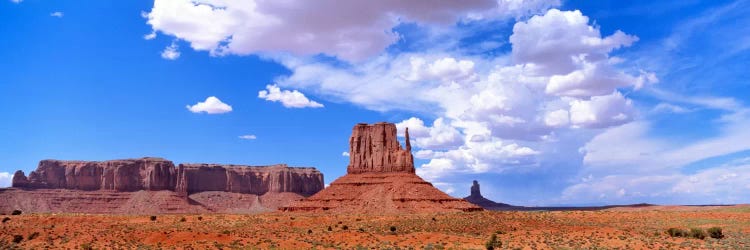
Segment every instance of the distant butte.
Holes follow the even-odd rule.
[[[470,195],[464,198],[464,200],[481,207],[489,210],[493,210],[503,208],[510,208],[515,206],[503,203],[498,203],[491,200],[487,199],[481,195],[480,186],[478,181],[474,180],[470,191],[471,191]]]
[[[284,211],[328,211],[336,213],[392,213],[415,212],[479,211],[483,209],[461,199],[453,198],[434,187],[415,174],[413,159],[409,139],[408,128],[405,132],[406,148],[402,147],[396,137],[397,133],[395,124],[389,123],[382,123],[370,124],[361,123],[354,126],[350,140],[350,162],[347,168],[347,174],[332,182],[329,187],[306,199],[281,208]]]

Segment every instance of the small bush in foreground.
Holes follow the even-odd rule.
[[[493,250],[502,246],[501,242],[497,239],[497,234],[492,234],[490,238],[486,243],[485,246],[487,250]]]
[[[180,222],[186,222],[186,218],[184,217],[183,216],[180,220]]]
[[[156,221],[157,219],[157,217],[152,215],[151,217],[150,215],[150,220],[152,221]]]
[[[21,235],[14,235],[13,238],[12,242],[17,244],[21,242],[23,240],[23,236]]]
[[[724,236],[721,228],[719,227],[712,227],[707,230],[707,231],[710,237],[712,238],[719,239],[724,238]]]
[[[706,232],[702,229],[698,228],[691,228],[690,233],[690,237],[698,239],[705,239],[707,236]]]
[[[394,232],[398,229],[394,226],[390,226],[390,231],[392,232]]]
[[[686,237],[688,236],[688,232],[684,230],[676,228],[669,228],[667,231],[668,234],[672,237]]]
[[[22,213],[22,211],[20,210],[13,210],[11,214],[12,215],[21,215]]]
[[[10,217],[5,217],[4,219],[3,217],[2,223],[4,223],[12,219],[8,218]]]
[[[85,250],[91,250],[93,249],[90,244],[91,243],[84,243],[80,245],[80,249]]]

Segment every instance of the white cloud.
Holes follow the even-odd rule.
[[[239,138],[245,140],[254,140],[258,138],[254,135],[242,135],[237,138]]]
[[[388,1],[340,1],[328,0],[312,2],[306,1],[282,1],[260,0],[236,1],[208,0],[197,1],[183,0],[156,0],[152,9],[147,15],[148,23],[153,29],[189,42],[194,49],[209,51],[214,55],[229,54],[237,54],[242,55],[265,52],[290,52],[296,55],[313,55],[321,53],[352,61],[362,60],[378,54],[385,48],[398,40],[398,34],[392,31],[393,27],[402,22],[414,22],[424,24],[452,24],[472,12],[493,9],[498,4],[491,0],[446,1],[434,2]]]
[[[432,127],[425,127],[423,122],[420,118],[412,117],[396,124],[398,131],[403,131],[398,135],[403,137],[403,132],[408,126],[410,134],[410,138],[414,141],[414,145],[420,148],[427,149],[447,149],[454,148],[463,144],[463,138],[460,131],[445,122],[444,118],[439,118],[434,121]]]
[[[143,39],[146,40],[151,40],[155,39],[157,35],[155,31],[152,31],[152,32],[143,36]]]
[[[594,128],[610,127],[626,123],[632,121],[635,111],[631,100],[624,98],[618,91],[605,96],[595,96],[588,100],[575,100],[571,101],[570,116],[570,122],[575,126]]]
[[[342,151],[342,156],[345,157],[349,157],[350,155],[350,153],[345,151],[343,153]]]
[[[12,174],[8,172],[0,172],[0,188],[9,187],[12,185],[12,180],[13,174]]]
[[[558,109],[560,110],[557,110],[546,113],[544,120],[544,122],[547,126],[554,127],[560,127],[568,125],[570,119],[569,118],[569,113],[568,111],[563,109]]]
[[[324,107],[324,105],[314,101],[310,100],[303,94],[297,90],[289,91],[291,90],[281,90],[278,86],[274,84],[275,85],[267,85],[265,90],[259,91],[258,96],[259,98],[274,102],[281,102],[284,107],[291,108],[320,108]]]
[[[596,136],[582,147],[584,154],[583,164],[590,171],[605,171],[609,173],[651,173],[675,171],[691,163],[704,159],[725,155],[750,149],[750,132],[746,129],[750,124],[750,118],[744,118],[729,122],[721,126],[719,135],[690,142],[672,142],[664,139],[652,138],[649,134],[652,125],[647,122],[636,122],[608,129],[604,132]]]
[[[693,111],[691,109],[677,105],[672,104],[663,102],[661,102],[652,108],[651,112],[657,114],[669,113],[680,114],[688,113]]]
[[[228,104],[224,103],[215,96],[210,96],[203,102],[199,102],[194,105],[187,105],[186,108],[190,111],[194,113],[199,113],[204,112],[208,114],[218,114],[227,113],[232,111],[232,107]]]
[[[50,15],[50,16],[55,17],[62,18],[64,15],[64,13],[59,11],[55,11],[57,12],[52,12]]]
[[[10,0],[11,2],[16,3],[20,3],[24,0]]]
[[[173,42],[162,51],[161,56],[164,59],[171,60],[175,60],[179,58],[181,54],[178,49],[178,44],[177,46],[176,42]]]

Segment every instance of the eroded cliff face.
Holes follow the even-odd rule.
[[[31,172],[26,178],[21,171],[16,172],[13,179],[12,187],[58,189],[96,190],[134,191],[143,190],[155,191],[162,190],[174,190],[176,173],[175,165],[170,161],[159,158],[143,158],[139,159],[115,160],[98,162],[94,161],[74,161],[44,160],[40,162],[36,170]]]
[[[406,148],[402,148],[396,137],[396,124],[388,123],[367,124],[361,123],[354,126],[352,134],[350,138],[350,162],[347,168],[347,173],[351,174],[368,173],[379,173],[400,172],[413,173],[415,172],[408,134],[408,128],[406,132]]]
[[[313,168],[291,168],[284,164],[268,166],[253,166],[206,164],[180,164],[178,168],[178,183],[176,189],[177,193],[188,194],[207,191],[221,191],[261,195],[270,192],[274,193],[289,192],[301,194],[308,197],[324,188],[323,177],[319,171]]]
[[[323,174],[313,168],[293,168],[283,164],[268,166],[254,166],[203,164],[181,164],[177,167],[170,161],[159,158],[142,158],[136,159],[101,161],[74,161],[44,160],[39,163],[38,168],[26,177],[22,171],[17,171],[13,176],[12,187],[35,189],[66,189],[90,191],[99,190],[128,191],[151,191],[166,190],[175,191],[184,197],[196,193],[208,191],[217,191],[261,195],[267,193],[292,192],[306,197],[324,189]]]

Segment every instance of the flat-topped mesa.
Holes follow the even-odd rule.
[[[309,196],[323,189],[324,187],[323,174],[314,168],[289,167],[285,164],[265,166],[224,165],[216,164],[178,164],[176,192],[185,195],[207,191],[221,191],[261,195],[269,192],[274,193],[291,192],[305,196]]]
[[[173,162],[160,158],[143,158],[139,159],[133,159],[102,161],[76,161],[42,160],[35,171],[31,172],[27,178],[22,171],[17,171],[14,175],[12,186],[26,188],[63,189],[90,190],[104,190],[127,191],[149,190],[153,191],[160,190],[174,190],[176,171]]]
[[[408,133],[408,127],[405,132],[406,148],[402,148],[397,138],[397,130],[395,124],[382,122],[381,123],[371,124],[360,123],[354,126],[350,140],[350,162],[347,168],[347,173],[351,174],[368,173],[382,173],[399,172],[414,173],[415,171]]]
[[[303,196],[310,196],[324,188],[323,175],[314,168],[298,168],[280,164],[268,166],[256,166],[205,164],[180,164],[178,169],[171,161],[159,158],[142,158],[136,159],[101,161],[76,161],[42,160],[35,171],[31,172],[28,177],[20,170],[13,175],[12,187],[31,189],[66,189],[90,191],[101,190],[126,191],[128,192],[144,190],[151,191],[166,190],[175,191],[184,197],[196,193],[208,191],[215,191],[262,195],[268,193],[281,193],[285,192],[296,193]]]

